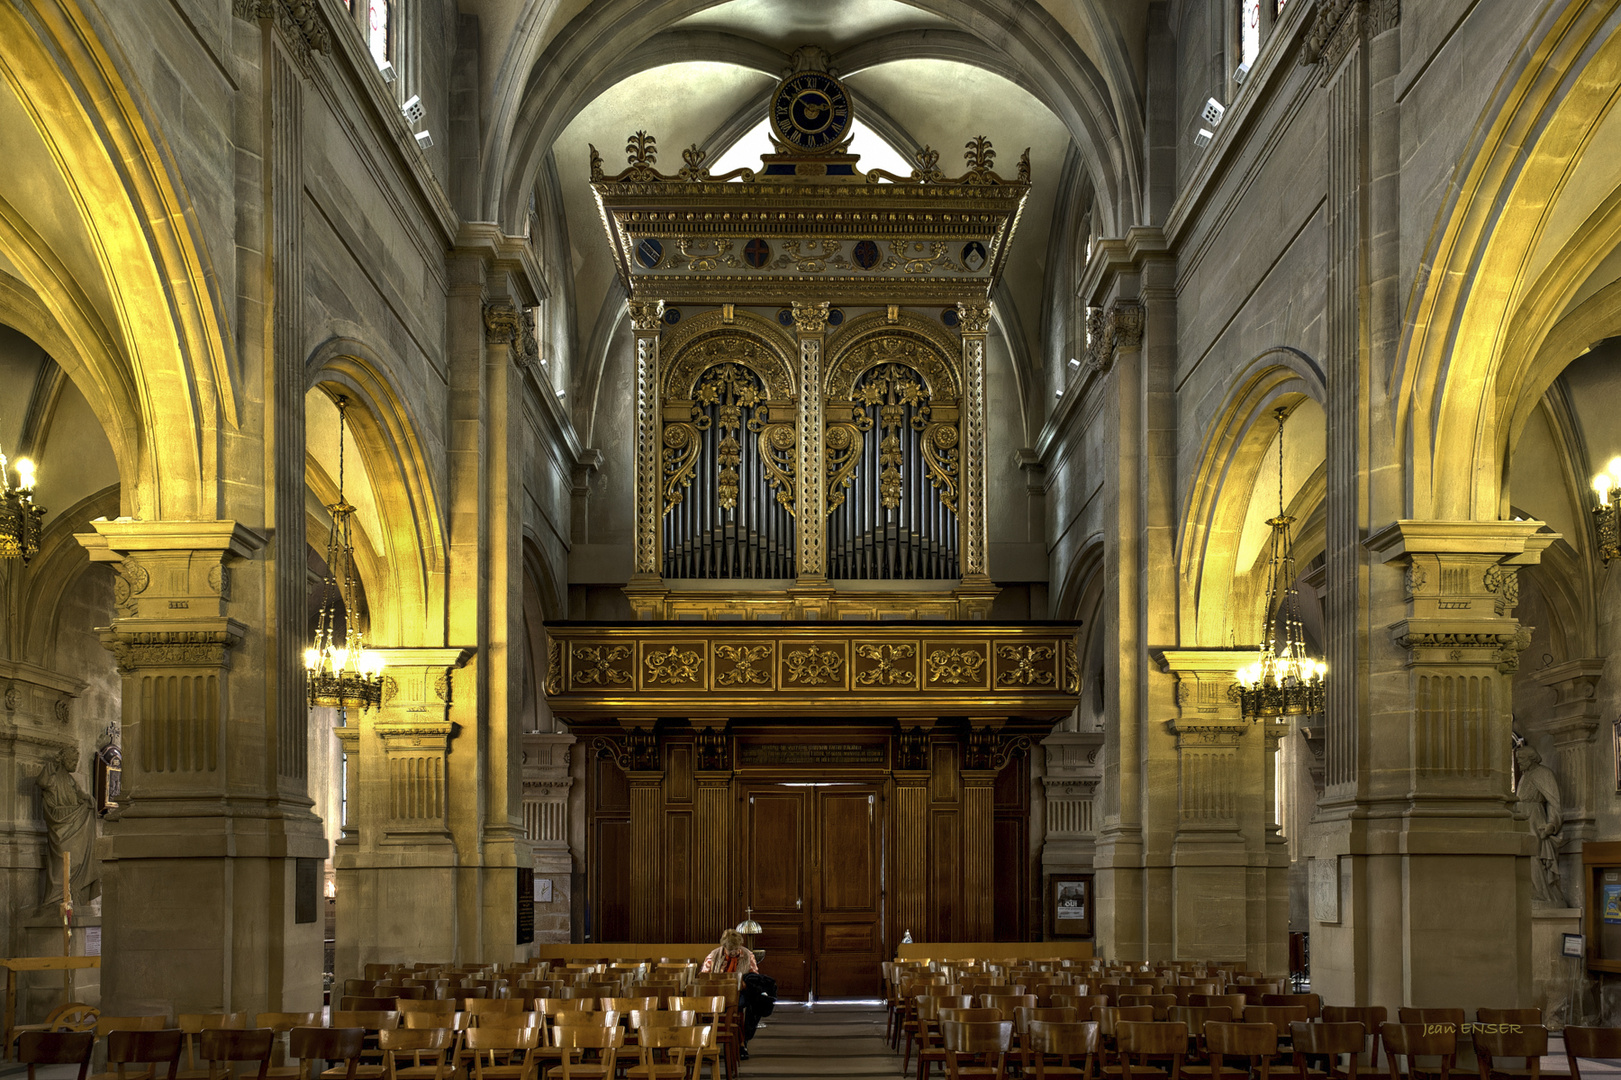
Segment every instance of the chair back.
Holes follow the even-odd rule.
[[[386,1054],[409,1052],[413,1053],[434,1052],[441,1053],[454,1045],[455,1033],[447,1028],[425,1028],[421,1029],[387,1029],[379,1033],[378,1047]]]
[[[321,1022],[321,1014],[317,1012],[298,1013],[282,1012],[255,1014],[253,1027],[269,1030],[276,1034],[287,1032],[296,1027],[310,1027],[319,1026]]]
[[[1233,1012],[1229,1006],[1174,1006],[1168,1012],[1168,1020],[1185,1023],[1195,1038],[1202,1038],[1206,1025],[1212,1022],[1232,1022]]]
[[[95,1031],[27,1031],[18,1036],[18,1060],[27,1064],[28,1080],[34,1080],[36,1065],[52,1065],[75,1064],[79,1065],[78,1080],[85,1080],[96,1041]]]
[[[522,999],[491,998],[467,999],[465,1011],[472,1017],[478,1017],[494,1014],[504,1014],[511,1015],[525,1012]]]
[[[397,998],[376,996],[343,996],[340,1000],[340,1010],[348,1012],[357,1011],[397,1011]]]
[[[638,997],[614,997],[602,999],[602,1007],[626,1014],[633,1012],[642,1012],[656,1010],[660,999],[658,996],[642,996]]]
[[[553,1030],[564,1027],[585,1027],[618,1028],[619,1014],[611,1010],[596,1011],[564,1012],[556,1014],[553,1018]]]
[[[1012,1045],[1013,1026],[1011,1021],[980,1021],[976,1022],[949,1022],[942,1025],[943,1044],[947,1052],[948,1066],[951,1074],[956,1075],[956,1054],[997,1054],[996,1076],[1001,1077],[1005,1058]]]
[[[1472,1030],[1473,1044],[1483,1066],[1490,1073],[1493,1059],[1505,1057],[1526,1059],[1525,1066],[1533,1070],[1534,1076],[1539,1074],[1538,1060],[1548,1054],[1549,1030],[1541,1024],[1495,1023],[1477,1023]]]
[[[1213,1058],[1231,1056],[1254,1059],[1271,1057],[1277,1053],[1279,1032],[1275,1025],[1269,1022],[1246,1022],[1240,1023],[1213,1021],[1206,1024],[1204,1031],[1208,1051]],[[1219,1070],[1221,1063],[1216,1061],[1215,1066]]]
[[[1001,1011],[1003,1019],[1012,1019],[1015,1009],[1038,1007],[1039,1003],[1036,994],[1002,995],[980,994],[977,1003],[986,1008],[993,1008]]]
[[[117,1016],[101,1015],[96,1018],[95,1033],[98,1038],[104,1038],[116,1031],[153,1031],[162,1030],[168,1027],[167,1017],[162,1015],[146,1016]]]
[[[1096,1022],[1079,1022],[1036,1019],[1032,1017],[1024,1034],[1026,1047],[1038,1055],[1060,1055],[1066,1058],[1081,1055],[1097,1055],[1101,1044]],[[1038,1076],[1044,1073],[1043,1062],[1037,1061]]]
[[[1578,1058],[1598,1059],[1608,1059],[1621,1058],[1621,1028],[1567,1026],[1562,1031],[1569,1070],[1572,1080],[1580,1080]]]
[[[429,988],[421,986],[409,986],[402,984],[380,984],[375,987],[372,996],[385,997],[392,997],[398,999],[427,999],[433,995]]]
[[[509,1027],[471,1027],[463,1035],[463,1048],[476,1054],[491,1053],[509,1053],[534,1050],[541,1045],[541,1033],[538,1027],[523,1028]]]
[[[1244,1012],[1244,1023],[1270,1023],[1280,1034],[1289,1030],[1289,1025],[1295,1022],[1305,1022],[1309,1019],[1307,1007],[1303,1006],[1275,1006],[1253,1005],[1247,1007]]]
[[[1032,1022],[1063,1023],[1077,1023],[1080,1015],[1073,1007],[1016,1007],[1012,1016],[1016,1032],[1022,1039]]]
[[[968,1007],[966,1008],[944,1008],[939,1011],[939,1020],[942,1025],[946,1023],[973,1023],[1000,1022],[1007,1018],[1001,1009],[990,1007]]]
[[[1136,1022],[1149,1023],[1153,1022],[1153,1010],[1151,1006],[1133,1006],[1131,1007],[1103,1007],[1094,1009],[1092,1018],[1098,1023],[1101,1036],[1106,1039],[1116,1038],[1119,1024],[1127,1022]]]
[[[1357,1022],[1363,1024],[1365,1031],[1373,1037],[1369,1063],[1371,1068],[1377,1068],[1382,1028],[1388,1017],[1388,1012],[1385,1006],[1332,1006],[1324,1005],[1321,1018],[1323,1023],[1344,1023]]]
[[[437,999],[419,1000],[402,999],[398,1002],[399,1006],[398,1012],[405,1018],[415,1015],[429,1014],[447,1016],[453,1015],[458,1011],[454,1001]]]
[[[1322,1022],[1314,1023],[1295,1021],[1290,1024],[1290,1032],[1293,1048],[1297,1053],[1311,1055],[1359,1054],[1364,1049],[1366,1042],[1366,1028],[1361,1022]],[[1356,1064],[1353,1057],[1352,1068]]]
[[[1075,1009],[1080,1020],[1085,1021],[1090,1021],[1093,1007],[1105,1007],[1109,1005],[1108,999],[1101,995],[1074,995],[1054,994],[1051,1003],[1051,1007],[1069,1007]]]
[[[216,1028],[201,1032],[199,1038],[199,1056],[209,1063],[209,1077],[231,1075],[231,1063],[257,1061],[259,1065],[257,1076],[262,1080],[267,1075],[276,1033],[267,1029],[236,1029]]]
[[[476,1027],[488,1028],[501,1027],[507,1028],[544,1027],[543,1015],[534,1011],[528,1012],[489,1012],[481,1014],[467,1014],[466,1028],[470,1029]]]
[[[1155,1021],[1166,1021],[1169,1009],[1178,1005],[1175,996],[1171,994],[1134,994],[1128,991],[1121,995],[1118,1001],[1119,1005],[1126,1007],[1136,1007],[1147,1006],[1153,1009]]]
[[[191,1014],[181,1014],[177,1016],[177,1026],[183,1033],[194,1035],[206,1030],[219,1029],[247,1029],[249,1022],[249,1014],[245,1012],[237,1013]]]
[[[106,1059],[118,1077],[123,1078],[126,1065],[135,1064],[151,1066],[154,1080],[174,1080],[178,1069],[185,1036],[179,1029],[149,1029],[115,1028],[108,1033],[106,1039]],[[156,1067],[165,1063],[169,1066],[166,1071]]]
[[[1407,1058],[1406,1068],[1398,1071],[1412,1075],[1415,1059],[1421,1056],[1432,1056],[1440,1058],[1439,1077],[1444,1080],[1455,1065],[1458,1026],[1442,1020],[1433,1022],[1409,1022],[1385,1023],[1381,1030],[1381,1037],[1388,1055],[1388,1065],[1394,1075],[1398,1070],[1397,1057]]]
[[[640,1033],[652,1030],[673,1027],[694,1027],[697,1023],[697,1013],[691,1010],[677,1011],[652,1009],[654,1010],[632,1010],[629,1015],[629,1026]]]
[[[331,1028],[309,1027],[294,1028],[288,1034],[288,1054],[300,1062],[300,1076],[318,1076],[325,1068],[327,1062],[343,1061],[347,1066],[345,1080],[354,1080],[366,1034],[364,1027],[340,1027]]]
[[[1322,1009],[1321,995],[1313,993],[1296,994],[1280,993],[1262,995],[1260,1004],[1264,1006],[1302,1006],[1307,1008],[1307,1020],[1315,1020],[1320,1018]]]
[[[1230,1008],[1235,1022],[1241,1020],[1245,1014],[1247,1001],[1243,995],[1239,994],[1218,995],[1204,994],[1194,994],[1189,997],[1189,1005],[1196,1007],[1213,1007],[1224,1006]]]
[[[1185,1023],[1124,1020],[1118,1022],[1116,1029],[1117,1042],[1122,1056],[1131,1055],[1139,1058],[1172,1056],[1180,1058],[1187,1050],[1188,1030]]]

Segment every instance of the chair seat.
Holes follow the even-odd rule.
[[[363,1064],[356,1067],[354,1075],[356,1080],[380,1080],[385,1074],[384,1066],[378,1065]],[[326,1069],[320,1073],[320,1080],[345,1080],[348,1074],[347,1065]]]
[[[144,1068],[126,1067],[123,1080],[154,1080],[154,1065]],[[120,1080],[117,1071],[108,1072],[92,1073],[86,1080]],[[165,1078],[168,1072],[165,1067]]]
[[[611,1069],[602,1065],[589,1063],[570,1065],[569,1074],[571,1078],[576,1077],[586,1080],[593,1078],[600,1080],[609,1080]],[[561,1064],[550,1068],[545,1072],[548,1078],[556,1077],[560,1080],[564,1075],[564,1068]],[[485,1076],[489,1077],[489,1070],[485,1069]]]

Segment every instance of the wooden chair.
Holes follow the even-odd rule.
[[[1118,1060],[1118,1025],[1123,1022],[1153,1022],[1153,1010],[1151,1006],[1133,1006],[1129,1007],[1109,1006],[1094,1008],[1090,1019],[1098,1024],[1100,1040],[1100,1071],[1118,1075],[1121,1070]]]
[[[380,984],[375,987],[371,996],[415,999],[420,1000],[433,996],[428,988],[417,986],[406,986],[402,984]]]
[[[1253,1005],[1246,1007],[1244,1014],[1244,1023],[1269,1023],[1273,1025],[1280,1040],[1288,1038],[1293,1022],[1308,1022],[1308,1008],[1303,1005]]]
[[[1058,1080],[1093,1080],[1100,1044],[1097,1024],[1091,1021],[1077,1022],[1036,1019],[1032,1016],[1021,1036],[1022,1072],[1025,1076],[1033,1075],[1039,1080],[1046,1080],[1050,1076]],[[1078,1057],[1083,1061],[1079,1066],[1072,1065],[1071,1060]],[[1055,1066],[1048,1063],[1050,1056],[1060,1059]]]
[[[1572,1080],[1580,1080],[1579,1059],[1610,1059],[1621,1058],[1621,1028],[1565,1026],[1562,1033],[1566,1052],[1567,1065]]]
[[[155,1027],[114,1026],[105,1033],[107,1071],[96,1075],[93,1080],[173,1080],[178,1070],[184,1039],[182,1031],[165,1027],[165,1017],[115,1017],[103,1019],[121,1020],[160,1021]],[[132,1071],[130,1066],[145,1066]]]
[[[1207,1024],[1204,1032],[1209,1055],[1211,1080],[1248,1080],[1252,1072],[1261,1080],[1269,1080],[1272,1061],[1278,1055],[1278,1028],[1272,1023],[1264,1021],[1240,1023],[1213,1021]],[[1226,1063],[1231,1056],[1244,1059],[1243,1068],[1229,1069]]]
[[[969,1022],[953,1021],[942,1023],[942,1036],[946,1054],[947,1074],[950,1080],[959,1080],[964,1076],[989,1078],[993,1080],[1004,1080],[1007,1059],[1011,1049],[1013,1026],[1011,1020]],[[978,1058],[979,1063],[964,1066],[963,1057]]]
[[[1024,1007],[1016,1008],[1011,1017],[1015,1026],[1014,1032],[1015,1048],[1020,1053],[1021,1073],[1028,1070],[1027,1040],[1028,1027],[1031,1022],[1074,1023],[1079,1021],[1079,1013],[1072,1007],[1039,1006],[1034,1008]]]
[[[1512,1078],[1516,1080],[1540,1080],[1544,1077],[1567,1076],[1563,1072],[1543,1073],[1540,1058],[1547,1055],[1549,1038],[1547,1028],[1540,1024],[1525,1024],[1508,1021],[1481,1021],[1471,1030],[1480,1080],[1490,1080],[1494,1077]],[[1504,1062],[1504,1058],[1522,1058],[1522,1067],[1510,1067]],[[1527,1012],[1540,1012],[1540,1010],[1512,1010]]]
[[[271,1054],[276,1038],[275,1033],[267,1029],[240,1029],[217,1028],[201,1031],[199,1038],[199,1056],[208,1063],[208,1080],[220,1080],[232,1077],[239,1063],[258,1063],[258,1069],[242,1075],[256,1075],[259,1080],[265,1080],[269,1070]]]
[[[198,1067],[198,1051],[201,1032],[226,1029],[242,1030],[248,1028],[250,1014],[244,1013],[202,1014],[181,1014],[176,1017],[177,1026],[184,1036],[186,1062],[178,1074],[184,1080],[196,1080],[209,1075],[208,1070]]]
[[[940,1048],[944,1044],[938,1041],[940,1030],[940,1012],[945,1009],[966,1009],[974,1007],[974,998],[970,995],[939,996],[929,995],[920,997],[915,1002],[916,1023],[908,1034],[902,1069],[903,1074],[909,1071],[913,1044],[918,1045],[919,1061],[930,1047]]]
[[[28,1080],[36,1080],[36,1065],[78,1065],[78,1080],[86,1080],[96,1041],[95,1031],[24,1031],[18,1039],[18,1060],[26,1064]]]
[[[1233,1012],[1229,1006],[1176,1006],[1169,1010],[1168,1021],[1186,1023],[1190,1034],[1188,1058],[1184,1059],[1182,1070],[1183,1076],[1199,1078],[1207,1077],[1211,1071],[1207,1041],[1205,1033],[1208,1024],[1213,1022],[1232,1023]]]
[[[1122,1080],[1131,1080],[1135,1077],[1164,1077],[1168,1080],[1179,1080],[1188,1044],[1188,1031],[1185,1024],[1178,1022],[1158,1022],[1120,1019],[1117,1023],[1116,1036]],[[1150,1065],[1151,1061],[1169,1059],[1169,1066],[1163,1069]]]
[[[1207,994],[1195,994],[1189,996],[1189,1005],[1195,1007],[1227,1007],[1231,1009],[1233,1017],[1233,1022],[1241,1022],[1246,1011],[1247,1001],[1242,994],[1211,995]]]
[[[1366,1046],[1366,1028],[1359,1022],[1291,1022],[1290,1031],[1295,1071],[1302,1080],[1319,1075],[1339,1080],[1356,1080],[1359,1056]],[[1312,1058],[1323,1058],[1326,1067],[1320,1072],[1308,1068]],[[1343,1070],[1339,1068],[1337,1058],[1346,1054],[1348,1062]]]
[[[340,999],[340,1011],[350,1012],[365,1011],[397,1011],[397,999],[393,997],[369,996],[345,996]]]
[[[443,1080],[455,1059],[454,1051],[458,1041],[457,1033],[445,1028],[425,1028],[421,1029],[387,1029],[380,1032],[379,1046],[383,1053],[384,1075],[386,1080]],[[411,1064],[402,1067],[399,1062],[402,1055],[409,1055]],[[424,1055],[431,1059],[429,1064],[423,1064]]]
[[[1212,981],[1189,981],[1166,987],[1164,992],[1172,995],[1176,1000],[1176,1004],[1180,1006],[1190,1005],[1192,994],[1219,994],[1218,985]]]
[[[300,1080],[356,1080],[363,1075],[360,1060],[366,1033],[362,1027],[306,1027],[292,1029],[288,1034],[288,1054],[299,1061],[298,1074]],[[328,1066],[331,1061],[342,1064]]]
[[[615,1023],[603,1026],[567,1025],[553,1029],[553,1045],[562,1051],[561,1064],[547,1070],[547,1077],[563,1080],[613,1080],[616,1073],[617,1054],[623,1043],[624,1033]],[[584,1050],[597,1049],[601,1054],[596,1062],[585,1062]]]
[[[415,1000],[400,999],[398,1012],[401,1018],[401,1026],[414,1026],[418,1027],[429,1026],[418,1023],[410,1023],[410,1017],[429,1015],[440,1017],[454,1017],[458,1012],[455,1001],[437,999]],[[448,1019],[442,1026],[452,1026]]]
[[[1001,1011],[1003,1019],[1013,1019],[1015,1010],[1023,1008],[1038,1008],[1038,999],[1034,994],[1000,995],[981,994],[977,996],[977,1003],[980,1007],[997,1009]]]
[[[1369,1050],[1369,1070],[1377,1070],[1379,1066],[1379,1053],[1382,1041],[1382,1028],[1388,1017],[1387,1009],[1382,1006],[1354,1007],[1349,1006],[1323,1006],[1322,1023],[1362,1023],[1371,1039],[1371,1046]]]
[[[1051,1007],[1067,1007],[1075,1009],[1079,1021],[1088,1021],[1092,1019],[1092,1010],[1096,1007],[1105,1007],[1109,1005],[1108,999],[1100,995],[1076,995],[1054,994],[1051,1003]]]
[[[540,1045],[540,1029],[534,1028],[491,1027],[487,1028],[469,1028],[463,1038],[462,1048],[471,1053],[472,1065],[469,1074],[477,1080],[534,1080],[540,1059],[536,1052]],[[501,1055],[507,1063],[497,1064],[497,1055]],[[512,1060],[521,1052],[522,1060]]]
[[[1151,994],[1133,994],[1128,991],[1119,997],[1118,1004],[1123,1007],[1135,1007],[1148,1006],[1154,1010],[1154,1020],[1162,1022],[1167,1019],[1169,1009],[1178,1004],[1174,995],[1157,993]]]
[[[1413,1080],[1446,1080],[1455,1067],[1458,1026],[1441,1019],[1433,1022],[1411,1022],[1385,1023],[1380,1031],[1386,1052],[1389,1077],[1393,1080],[1406,1076]],[[1435,1069],[1419,1068],[1419,1057],[1439,1057],[1439,1066]],[[1406,1058],[1406,1068],[1400,1068],[1400,1058]],[[1461,1010],[1433,1010],[1437,1012],[1461,1012]]]
[[[925,1080],[930,1074],[930,1066],[936,1062],[945,1065],[948,1055],[944,1042],[944,1024],[949,1023],[981,1023],[1000,1022],[1008,1018],[1000,1009],[986,1006],[950,1007],[941,1006],[938,1011],[935,1025],[940,1033],[938,1041],[931,1040],[919,1047],[917,1080]]]
[[[1307,1010],[1306,1020],[1317,1020],[1321,1017],[1322,1009],[1321,995],[1313,993],[1297,994],[1278,993],[1263,995],[1259,1004],[1266,1006],[1304,1006]]]
[[[497,1015],[517,1015],[531,1010],[524,1010],[522,999],[498,998],[467,999],[465,1010],[470,1019],[470,1026],[477,1026],[482,1017]]]
[[[638,1040],[640,1063],[624,1070],[628,1080],[688,1080],[700,1080],[705,1050],[711,1048],[713,1030],[710,1026],[670,1025],[640,1028]],[[689,1051],[691,1055],[690,1070],[687,1065]]]
[[[112,1016],[102,1015],[97,1017],[94,1030],[97,1038],[110,1040],[113,1034],[119,1032],[148,1032],[165,1030],[169,1026],[166,1016]],[[90,1080],[154,1080],[156,1066],[162,1061],[156,1058],[149,1062],[140,1058],[126,1058],[120,1070],[113,1070],[92,1074]],[[145,1062],[148,1067],[130,1072],[128,1065]],[[174,1034],[177,1047],[181,1045],[183,1038],[179,1031],[175,1029]],[[108,1066],[115,1064],[109,1055]],[[178,1069],[178,1056],[175,1063]]]

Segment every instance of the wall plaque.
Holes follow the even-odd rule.
[[[1337,857],[1309,860],[1309,889],[1311,916],[1316,922],[1331,925],[1340,923],[1340,900],[1339,861]]]
[[[868,743],[774,743],[740,742],[738,749],[738,759],[741,767],[795,767],[802,766],[883,768],[887,766],[887,749],[885,745]]]
[[[517,878],[516,944],[528,944],[534,941],[535,925],[534,892],[535,884],[533,867],[519,867],[516,872]]]

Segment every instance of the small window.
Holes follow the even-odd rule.
[[[380,65],[391,60],[392,46],[392,0],[369,0],[368,44],[375,61]]]
[[[1240,7],[1241,21],[1241,63],[1245,65],[1253,65],[1258,55],[1260,47],[1260,0],[1242,0]]]

